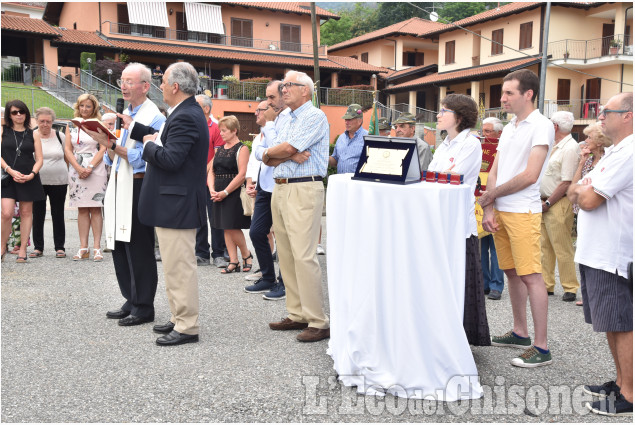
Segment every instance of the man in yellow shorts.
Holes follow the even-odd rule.
[[[527,368],[543,366],[553,363],[547,342],[547,321],[548,299],[541,268],[541,217],[540,180],[546,168],[548,155],[554,143],[554,125],[533,106],[539,90],[539,80],[535,73],[524,69],[509,73],[503,80],[501,103],[508,112],[516,115],[504,129],[497,148],[498,153],[488,176],[488,189],[478,201],[484,209],[483,229],[493,233],[500,268],[506,273],[514,320],[513,329],[504,335],[492,338],[492,345],[527,349],[524,353],[512,360],[512,365]],[[533,346],[528,334],[526,306],[529,297],[535,333]]]

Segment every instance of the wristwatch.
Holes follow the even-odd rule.
[[[549,207],[551,206],[551,204],[549,200],[547,200],[549,199],[545,200],[545,204]]]
[[[88,166],[88,168],[93,169],[94,167],[94,165],[89,163]]]
[[[230,195],[229,194],[227,190],[223,190],[224,194],[225,192],[226,197]]]
[[[113,142],[111,146],[110,145],[110,149],[114,151],[116,147],[116,142]]]

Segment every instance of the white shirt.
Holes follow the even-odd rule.
[[[439,145],[434,154],[433,158],[428,167],[428,170],[439,172],[452,172],[464,175],[464,183],[471,186],[471,208],[468,212],[469,233],[466,236],[468,239],[471,235],[478,236],[477,224],[475,214],[475,198],[474,193],[476,189],[476,185],[482,163],[482,149],[479,140],[474,136],[470,134],[470,129],[465,129],[450,141],[449,136]]]
[[[45,138],[41,136],[43,160],[43,165],[39,172],[42,185],[68,185],[68,169],[64,157],[64,150],[53,129],[50,133],[49,137]],[[63,144],[65,140],[65,134],[60,132],[60,136]]]
[[[608,148],[603,156],[592,171],[584,177],[591,179],[591,183],[595,192],[607,200],[591,212],[580,209],[578,216],[578,236],[575,257],[575,262],[611,273],[616,273],[627,279],[627,264],[633,260],[633,134],[620,141],[619,145]]]
[[[552,122],[536,109],[524,120],[517,123],[517,117],[513,118],[509,124],[505,126],[501,135],[497,149],[498,155],[498,165],[496,183],[497,187],[509,181],[526,169],[531,150],[535,146],[547,145],[549,149],[547,155],[548,159],[554,142],[555,130]],[[548,162],[546,158],[538,179],[535,183],[520,191],[495,199],[495,208],[499,211],[518,213],[542,213],[542,207],[539,188],[541,179],[546,169]]]
[[[255,158],[255,153],[256,149],[262,142],[262,133],[259,133],[253,140],[252,144],[252,148],[247,168],[246,174],[245,178],[251,178],[254,184],[258,179],[258,175],[260,167],[261,161]]]
[[[541,180],[540,191],[542,197],[550,197],[559,184],[564,181],[572,181],[574,175],[577,169],[579,163],[580,147],[573,137],[569,134],[553,147],[552,152],[549,158],[546,170]]]

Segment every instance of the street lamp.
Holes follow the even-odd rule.
[[[88,57],[87,59],[86,57],[86,62],[88,63],[89,69],[89,73],[93,74],[92,73],[92,69],[91,66],[92,62],[92,58]]]
[[[107,69],[107,72],[109,81],[108,82],[110,86],[111,84],[111,77],[113,72],[111,68]]]

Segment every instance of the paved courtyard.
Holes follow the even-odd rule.
[[[328,340],[306,345],[295,341],[296,332],[271,332],[266,323],[285,317],[284,301],[269,301],[243,291],[245,273],[221,275],[215,267],[199,267],[201,342],[170,348],[156,346],[151,324],[124,329],[105,317],[105,311],[122,305],[109,252],[102,263],[70,261],[78,246],[76,212],[67,209],[67,259],[53,258],[51,220],[45,222],[45,256],[19,265],[10,254],[2,265],[1,396],[1,421],[8,422],[513,422],[631,422],[631,418],[611,419],[587,413],[579,386],[589,383],[601,383],[615,377],[605,336],[596,334],[583,321],[582,307],[561,301],[562,288],[558,287],[549,304],[550,347],[554,357],[553,365],[532,370],[513,367],[509,362],[518,350],[492,347],[471,347],[486,394],[484,399],[459,404],[359,396],[337,383],[332,361],[326,353]],[[511,308],[506,287],[501,301],[486,300],[491,334],[502,334],[511,328]],[[159,281],[156,303],[156,323],[166,322],[169,316],[161,263],[158,263]],[[326,296],[326,256],[319,256]],[[434,323],[422,324],[434,331]]]

